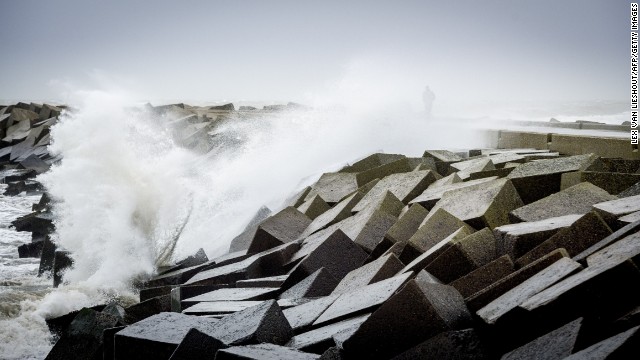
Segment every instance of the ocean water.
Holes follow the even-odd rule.
[[[0,197],[0,344],[0,359],[43,358],[53,344],[43,319],[115,299],[126,305],[136,301],[137,295],[131,285],[134,280],[151,276],[157,267],[185,257],[203,248],[210,259],[225,253],[231,240],[263,204],[278,212],[288,196],[314,181],[324,172],[337,169],[349,162],[377,151],[418,156],[427,148],[464,149],[486,147],[486,139],[479,135],[479,129],[501,127],[501,119],[548,120],[548,114],[557,114],[558,120],[571,121],[588,117],[609,123],[621,123],[627,115],[616,106],[607,105],[606,110],[568,109],[564,114],[551,110],[526,118],[513,111],[475,112],[464,118],[457,115],[438,116],[428,121],[418,108],[380,102],[363,106],[365,99],[354,104],[330,104],[307,110],[268,114],[253,120],[237,119],[220,123],[210,133],[217,143],[208,154],[184,148],[176,137],[176,124],[135,105],[126,94],[97,91],[77,93],[74,104],[78,111],[64,117],[52,130],[53,141],[49,151],[63,156],[63,162],[38,178],[58,202],[55,208],[57,233],[53,241],[73,253],[74,267],[65,274],[65,284],[57,289],[50,288],[51,279],[37,277],[38,259],[17,259],[17,245],[30,241],[30,233],[19,234],[6,228],[12,219],[30,211],[31,203],[39,201],[37,196]]]

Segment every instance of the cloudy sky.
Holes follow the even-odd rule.
[[[144,100],[171,99],[201,101],[226,100],[295,101],[360,92],[373,87],[386,88],[388,94],[413,94],[417,97],[424,86],[429,85],[440,99],[462,101],[505,101],[626,100],[628,94],[629,2],[620,0],[582,1],[575,0],[515,1],[257,1],[62,1],[0,0],[0,99],[58,100],[72,88],[115,87],[131,91]]]

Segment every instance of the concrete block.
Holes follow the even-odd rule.
[[[590,153],[594,153],[601,157],[631,159],[640,159],[640,154],[637,150],[635,151],[628,138],[611,138],[576,135],[552,134],[552,140],[550,150],[560,152],[561,154],[576,155]]]
[[[456,183],[462,182],[462,179],[456,174],[458,173],[453,173],[451,174],[443,177],[439,179],[438,179],[427,187],[432,189],[437,187],[449,185]]]
[[[640,174],[619,173],[607,172],[580,171],[561,174],[561,189],[565,189],[583,182],[588,182],[606,191],[610,194],[616,195],[627,189],[636,183],[640,181]]]
[[[640,221],[640,211],[637,211],[623,216],[619,218],[618,219],[618,227],[622,227],[632,223]]]
[[[279,275],[275,276],[267,277],[253,279],[243,280],[237,281],[235,285],[239,288],[249,288],[280,287],[285,280],[287,279],[288,275]]]
[[[341,201],[329,210],[320,215],[315,219],[311,223],[300,236],[300,238],[305,238],[314,233],[347,218],[351,216],[351,211],[356,204],[363,198],[363,194],[359,192],[355,192],[355,193]]]
[[[125,313],[124,324],[132,324],[157,314],[171,311],[171,300],[170,295],[165,295],[161,296],[155,297],[130,306],[125,309]]]
[[[405,158],[404,155],[395,154],[375,153],[355,162],[351,165],[344,168],[339,171],[341,172],[356,173],[368,170]]]
[[[72,267],[73,261],[70,252],[63,250],[56,250],[54,254],[53,269],[53,286],[57,287],[62,283],[64,274],[68,268]]]
[[[558,232],[560,230],[569,226],[582,216],[578,214],[568,215],[548,218],[543,220],[504,225],[494,229],[494,235],[496,239],[496,250],[498,255],[508,254],[513,258],[518,258]]]
[[[320,195],[316,195],[309,200],[305,202],[296,208],[310,219],[313,220],[323,213],[330,209],[330,206],[324,201]]]
[[[403,265],[394,254],[389,254],[349,272],[339,283],[332,292],[332,295],[343,294],[358,288],[383,280],[390,278],[396,274],[402,269]]]
[[[446,150],[427,150],[423,153],[423,157],[428,158],[433,158],[437,162],[453,163],[464,160],[463,158],[453,152]]]
[[[340,295],[318,319],[312,324],[315,326],[331,322],[335,322],[345,318],[354,316],[362,313],[367,312],[383,303],[388,299],[409,280],[413,273],[409,272],[397,276],[355,289],[353,291]]]
[[[445,193],[449,191],[482,184],[492,181],[497,179],[497,177],[489,177],[476,180],[472,180],[464,182],[456,182],[449,184],[442,184],[438,186],[434,187],[429,187],[421,194],[409,202],[411,204],[419,203],[427,209],[432,209],[435,205],[442,197]]]
[[[283,244],[291,242],[299,238],[299,237],[311,223],[313,221],[294,207],[287,207],[276,214],[271,216],[262,222],[259,225],[248,249],[248,253],[258,253]]]
[[[628,236],[640,231],[640,222],[635,222],[621,228],[605,238],[578,254],[573,257],[574,260],[580,262],[585,262],[587,258],[591,255],[616,242]]]
[[[403,242],[398,242],[391,246],[382,256],[390,254],[394,254],[403,264],[409,264],[424,252],[415,245],[408,242],[402,241]]]
[[[640,349],[640,326],[637,326],[628,330],[604,340],[587,348],[573,354],[563,359],[568,360],[593,359],[595,360],[614,359],[631,359],[635,357]]]
[[[51,271],[53,268],[55,253],[57,247],[51,240],[49,236],[46,236],[43,241],[43,245],[42,250],[38,272],[38,276],[40,276]]]
[[[165,312],[148,318],[131,325],[116,333],[115,338],[114,359],[148,358],[169,359],[172,354],[189,331],[194,328],[203,332],[208,333],[212,332],[217,322],[216,320],[184,315],[175,313]]]
[[[569,214],[584,214],[588,213],[593,205],[604,202],[616,199],[615,195],[611,195],[604,190],[596,186],[589,183],[581,183],[514,210],[509,214],[514,222],[524,221],[528,222],[533,221],[537,221]]]
[[[470,231],[474,231],[471,227],[461,220],[444,209],[438,209],[435,211],[431,212],[421,225],[413,236],[409,240],[410,243],[423,252],[428,250],[435,245],[458,229],[463,227]]]
[[[408,241],[415,233],[428,214],[428,210],[419,204],[416,203],[409,206],[408,210],[398,218],[398,219],[389,229],[385,235],[385,238],[389,240],[392,244],[403,241]]]
[[[564,359],[573,353],[576,342],[583,318],[579,318],[549,333],[538,338],[533,341],[502,356],[500,360],[515,360],[534,359],[547,360]]]
[[[333,336],[342,331],[348,330],[359,326],[369,318],[370,314],[362,314],[364,315],[355,316],[333,324],[329,324],[307,332],[294,336],[286,346],[296,349],[318,353],[322,353],[331,347],[335,345],[335,341],[333,340]]]
[[[568,256],[565,249],[557,249],[534,262],[512,273],[465,299],[470,310],[477,311],[508,291],[517,286],[557,261]]]
[[[640,195],[640,182],[638,182],[633,185],[616,195],[620,198],[630,197],[633,196]]]
[[[358,190],[358,187],[365,184],[357,182],[356,178],[356,174],[350,173],[325,173],[320,178],[312,187],[311,191],[305,196],[305,201],[311,200],[314,196],[319,195],[328,203],[336,203],[340,201],[348,195]]]
[[[315,360],[319,358],[319,355],[308,353],[282,346],[271,344],[259,344],[255,345],[237,346],[219,350],[216,355],[216,360],[234,360],[238,359],[255,360],[269,359],[292,360]]]
[[[172,354],[169,360],[187,360],[207,357],[217,353],[218,350],[228,347],[223,342],[195,328],[191,328]]]
[[[407,158],[403,158],[368,170],[360,172],[356,174],[356,179],[358,186],[362,186],[366,184],[375,179],[382,179],[387,176],[392,174],[401,173],[411,172],[413,169],[410,162]]]
[[[252,307],[237,312],[224,317],[217,322],[215,327],[211,333],[213,336],[229,346],[238,345],[263,343],[265,342],[273,344],[282,345],[289,341],[293,334],[292,330],[278,305],[275,300],[269,300]]]
[[[514,264],[508,255],[504,255],[487,264],[476,269],[454,281],[449,284],[458,290],[465,299],[486,288],[492,284],[512,273],[514,269]]]
[[[499,133],[498,148],[502,149],[509,148],[522,148],[524,147],[538,149],[548,149],[551,138],[551,134],[545,133],[524,132],[514,131],[507,131],[501,130]]]
[[[472,230],[467,227],[461,227],[435,245],[431,247],[408,264],[400,271],[401,273],[412,272],[418,272],[426,267],[434,261],[457,242],[472,234]]]
[[[596,158],[593,154],[585,154],[560,158],[535,161],[523,164],[515,168],[507,177],[512,180],[515,187],[524,203],[528,204],[560,191],[561,179],[561,175],[564,173],[583,170],[589,166]]]
[[[573,273],[582,269],[580,264],[568,258],[562,258],[510,290],[477,311],[478,316],[484,320],[487,324],[494,324],[499,318],[523,303],[531,297]]]
[[[19,258],[26,258],[30,257],[35,258],[40,258],[41,256],[44,244],[44,240],[40,240],[38,241],[29,243],[18,246],[18,250]]]
[[[45,359],[51,360],[56,359],[102,359],[103,347],[103,331],[118,325],[118,319],[114,316],[96,311],[88,308],[83,308],[77,314],[50,351]]]
[[[515,188],[509,180],[505,179],[498,179],[493,181],[448,191],[442,197],[427,216],[426,220],[439,209],[444,209],[452,215],[467,223],[475,228],[479,228],[488,227],[492,229],[509,223],[508,212],[522,206],[523,204]]]
[[[326,296],[332,293],[338,283],[338,282],[324,267],[317,270],[307,277],[281,294],[278,299],[294,298],[292,299],[303,298],[310,298]]]
[[[617,218],[640,210],[640,195],[639,195],[598,203],[592,206],[593,208],[610,226],[615,227]]]
[[[447,331],[437,335],[392,358],[392,360],[434,359],[482,360],[491,358],[488,351],[475,330],[471,328],[470,329]]]
[[[495,254],[495,240],[492,233],[487,227],[461,239],[456,239],[452,241],[451,245],[426,266],[423,268],[444,283],[449,283],[486,264],[494,260]]]
[[[266,300],[274,297],[279,290],[279,288],[222,288],[193,297],[181,299],[183,306],[189,306],[201,302],[226,301],[249,301]]]
[[[242,233],[235,237],[231,242],[230,248],[229,252],[234,252],[249,249],[250,244],[254,237],[258,227],[260,223],[268,218],[271,214],[271,210],[264,206],[262,206],[253,217],[246,226]]]
[[[411,200],[420,194],[432,183],[436,180],[436,175],[433,171],[428,170],[424,171],[415,171],[390,175],[385,177],[378,182],[360,201],[352,210],[354,212],[362,211],[378,199],[384,196],[388,190],[401,201],[406,204]]]
[[[338,297],[338,295],[331,295],[329,296],[321,297],[297,306],[296,306],[283,310],[284,314],[295,333],[299,333],[308,329],[311,325]]]
[[[305,199],[311,190],[311,186],[307,186],[287,199],[285,202],[286,207],[287,206],[292,206],[297,208],[305,202]]]
[[[491,159],[487,158],[481,158],[479,159],[474,159],[461,162],[455,163],[451,165],[452,169],[456,169],[456,165],[463,164],[463,163],[474,162],[466,166],[465,164],[464,168],[457,171],[458,177],[465,181],[471,178],[471,175],[476,173],[481,172],[491,171],[496,169]]]
[[[347,354],[354,354],[360,358],[375,359],[385,359],[402,352],[444,331],[466,328],[471,322],[471,317],[465,305],[462,297],[453,287],[410,280],[405,287],[389,299],[364,322],[352,336],[343,343],[343,348]]]
[[[526,265],[554,250],[560,248],[564,248],[570,257],[575,256],[613,233],[611,229],[597,213],[592,211],[582,216],[567,228],[562,229],[545,241],[517,259],[516,264],[521,267]]]

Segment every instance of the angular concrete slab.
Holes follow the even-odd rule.
[[[460,219],[443,209],[438,209],[430,214],[421,225],[413,236],[407,241],[417,248],[424,252],[437,244],[451,234],[461,228],[465,228],[469,232],[473,232],[472,228]]]
[[[495,239],[488,227],[460,239],[453,240],[450,246],[439,255],[424,268],[428,272],[446,284],[451,282],[463,276],[477,268],[490,262],[495,259]]]
[[[443,209],[474,227],[479,228],[488,227],[492,229],[496,227],[510,223],[508,216],[508,212],[524,205],[510,180],[504,179],[498,179],[496,180],[454,190],[447,191],[431,210],[431,214],[439,209]],[[431,215],[427,215],[428,220]]]
[[[294,207],[288,207],[260,223],[252,240],[248,249],[248,253],[257,253],[296,240],[313,221]]]
[[[536,359],[547,360],[564,359],[571,354],[574,350],[582,322],[582,317],[575,320],[512,351],[502,356],[500,360],[513,360]]]
[[[186,306],[201,302],[224,301],[237,301],[260,300],[266,300],[275,297],[275,295],[279,290],[279,288],[223,288],[189,298],[182,299],[182,304]]]
[[[346,317],[353,316],[368,311],[384,302],[396,292],[414,273],[409,272],[365,286],[343,294],[313,323],[314,326],[325,323],[337,321]]]
[[[461,227],[435,245],[430,248],[404,267],[399,273],[413,272],[417,272],[425,268],[456,243],[466,237],[472,234],[472,230],[466,227]]]
[[[468,329],[443,332],[392,358],[392,360],[436,359],[468,359],[481,360],[490,358],[488,351],[480,339],[478,333],[473,328]]]
[[[191,328],[172,354],[169,360],[186,360],[202,358],[215,354],[218,350],[228,347],[223,342],[195,328]]]
[[[320,215],[315,219],[311,223],[300,236],[300,238],[305,238],[316,232],[345,219],[351,216],[351,209],[362,199],[363,195],[361,192],[356,192],[349,196],[334,206],[334,207]]]
[[[316,195],[296,208],[312,220],[313,220],[323,213],[330,209],[330,207],[324,199],[320,195]]]
[[[356,174],[356,179],[358,186],[362,186],[366,184],[375,179],[382,179],[387,176],[393,174],[411,172],[413,169],[410,162],[408,158],[404,158],[367,170],[360,172]]]
[[[593,209],[598,212],[607,223],[611,226],[615,226],[615,220],[620,217],[640,210],[640,195],[636,195],[615,200],[607,201],[593,205]]]
[[[467,305],[471,311],[477,311],[508,291],[517,286],[557,261],[568,256],[565,249],[557,249],[544,257],[510,274],[476,293],[466,298]]]
[[[219,350],[216,354],[215,360],[238,360],[242,359],[251,360],[274,359],[285,360],[315,360],[319,358],[319,355],[308,353],[282,346],[271,344],[259,344],[255,345],[237,346]]]
[[[596,204],[616,199],[615,195],[611,195],[602,189],[589,183],[581,183],[514,210],[509,214],[513,222],[518,222],[522,221],[527,222],[544,220],[553,217],[557,217],[570,214],[584,214],[590,211],[592,206]]]
[[[356,355],[360,358],[373,359],[386,359],[410,348],[444,331],[465,328],[471,324],[471,317],[465,305],[462,297],[453,287],[430,283],[419,282],[412,280],[407,283],[405,287],[387,301],[366,320],[351,337],[342,344],[346,353]]]
[[[637,221],[621,228],[597,243],[593,245],[579,254],[576,255],[572,258],[576,261],[581,262],[585,261],[591,255],[616,242],[617,241],[640,231],[640,221]]]
[[[305,201],[311,200],[314,196],[319,195],[328,203],[336,203],[342,200],[346,196],[356,191],[360,185],[356,180],[356,174],[350,173],[325,173],[320,178],[312,187],[311,191],[305,196]]]
[[[472,180],[464,182],[456,182],[449,184],[444,184],[439,186],[431,187],[427,188],[423,193],[419,195],[409,202],[410,204],[419,203],[427,209],[432,209],[435,205],[442,197],[445,193],[451,190],[454,190],[485,183],[498,179],[497,177],[490,177],[476,180]]]
[[[287,279],[288,275],[278,275],[276,276],[268,277],[252,279],[244,280],[237,281],[235,285],[239,288],[275,288],[279,287]]]
[[[454,170],[460,164],[464,163],[473,162],[467,166],[464,166],[464,168],[457,171],[458,177],[465,181],[471,178],[472,174],[476,174],[476,173],[496,170],[495,166],[490,158],[482,158],[480,159],[474,159],[452,164],[451,166]]]
[[[572,360],[591,359],[595,360],[616,359],[631,359],[635,357],[640,350],[640,326],[637,326],[626,331],[595,344],[583,350],[577,352],[563,359],[566,360]]]
[[[541,271],[505,293],[481,309],[477,311],[477,315],[489,324],[494,324],[499,318],[523,303],[531,297],[573,273],[583,268],[580,264],[568,258],[562,258]]]
[[[333,234],[325,239],[307,255],[290,271],[289,276],[282,286],[283,289],[288,289],[292,286],[321,268],[323,268],[337,280],[341,280],[346,274],[362,265],[367,257],[366,252],[362,249],[340,230],[336,230]]]
[[[279,299],[283,299],[290,298],[294,299],[301,298],[310,298],[326,296],[332,293],[338,283],[338,282],[324,267],[317,270],[306,278],[301,281],[284,292],[279,297]]]
[[[455,183],[459,183],[463,180],[455,173],[448,175],[439,179],[438,179],[428,186],[428,189],[432,189],[438,187],[450,185]]]
[[[616,195],[620,198],[628,197],[633,196],[640,195],[640,182],[637,182],[637,183],[631,186],[618,194]]]
[[[611,194],[616,195],[627,189],[631,186],[640,181],[640,174],[633,174],[613,172],[577,171],[579,172],[562,173],[561,184],[561,189],[564,189],[573,186],[582,182],[588,182],[601,188]]]
[[[570,214],[572,215],[559,216],[537,221],[519,223],[500,226],[494,229],[494,235],[496,239],[496,250],[498,255],[508,254],[513,258],[518,258],[558,232],[561,229],[568,227],[582,216],[578,214]]]
[[[283,310],[283,312],[288,321],[295,332],[299,332],[309,327],[338,297],[338,295],[331,295],[329,296],[321,297],[303,304]]]
[[[414,245],[408,242],[402,241],[394,244],[386,251],[381,255],[384,256],[389,254],[393,254],[404,264],[409,264],[421,255],[423,254],[423,250],[419,249]]]
[[[405,158],[405,155],[396,154],[374,153],[355,162],[351,165],[344,168],[339,171],[341,172],[356,173],[372,169],[382,165],[386,164]]]
[[[389,229],[384,237],[394,243],[402,241],[408,241],[415,233],[428,214],[428,210],[419,204],[416,203],[411,205],[405,213],[401,215],[393,226]]]
[[[131,325],[116,333],[115,338],[115,347],[114,354],[116,359],[145,358],[161,358],[168,359],[189,331],[194,328],[203,332],[208,333],[212,332],[217,322],[216,320],[166,312],[155,315]]]
[[[368,285],[392,277],[402,269],[403,265],[394,254],[389,254],[379,258],[348,273],[333,290],[332,295],[346,293],[354,289]]]
[[[432,183],[436,180],[436,174],[432,171],[428,170],[426,171],[416,171],[389,175],[380,180],[360,201],[352,210],[354,212],[362,211],[377,199],[382,197],[389,191],[405,204],[420,194]]]
[[[593,154],[585,154],[560,158],[541,160],[529,162],[517,167],[508,177],[514,181],[514,184],[526,203],[528,203],[547,196],[552,193],[560,190],[560,175],[564,173],[586,169],[596,158]],[[535,181],[540,181],[540,185],[544,184],[551,187],[546,189],[540,189],[535,183]],[[528,195],[522,195],[528,190],[532,192]]]
[[[516,260],[517,266],[525,266],[555,249],[564,248],[570,257],[575,256],[613,233],[611,229],[597,213],[592,211],[582,216],[567,228],[562,229],[548,239],[525,254]]]
[[[335,345],[333,338],[334,335],[342,331],[354,328],[359,326],[369,318],[370,314],[362,314],[364,315],[357,316],[332,324],[327,325],[298,335],[294,336],[286,346],[307,351],[321,353],[327,349]]]
[[[458,290],[465,299],[482,290],[501,279],[506,277],[514,271],[514,264],[508,255],[504,255],[481,267],[454,281],[449,284]]]
[[[618,219],[618,225],[621,227],[625,226],[632,223],[640,221],[640,211],[637,211],[623,216],[619,218]]]
[[[224,315],[237,312],[260,304],[263,301],[211,301],[209,302],[200,302],[181,311],[184,315],[195,315],[199,316],[214,315]]]

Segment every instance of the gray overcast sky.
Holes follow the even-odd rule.
[[[536,101],[605,99],[626,101],[629,85],[629,2],[618,0],[586,1],[571,0],[533,1],[156,1],[54,1],[0,0],[0,99],[56,100],[67,88],[90,88],[108,83],[134,91],[145,99],[222,100],[308,100],[313,94],[351,92],[370,86],[386,86],[402,95],[404,87],[412,92],[428,83],[440,98],[472,101],[532,100]]]

